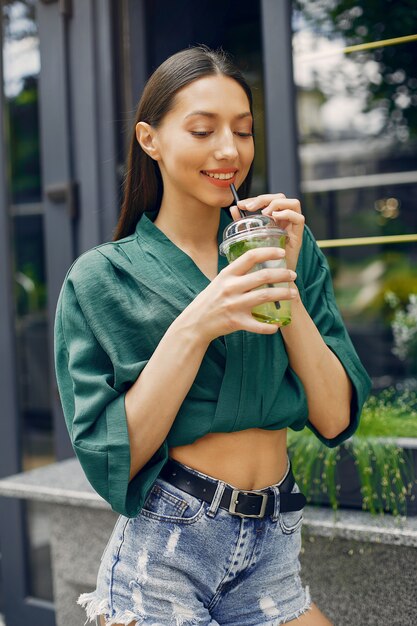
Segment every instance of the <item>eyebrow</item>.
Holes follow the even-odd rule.
[[[193,116],[203,116],[207,117],[212,118],[218,117],[218,114],[211,112],[200,110],[190,113],[184,117],[186,119]],[[252,117],[252,114],[249,112],[244,112],[237,115],[235,119],[241,119],[247,117]]]

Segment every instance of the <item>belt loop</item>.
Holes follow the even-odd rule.
[[[278,520],[280,511],[280,494],[279,487],[275,485],[274,486],[270,486],[270,488],[273,492],[275,497],[274,502],[274,508],[273,512],[270,517],[273,522],[275,522]]]
[[[207,515],[211,517],[215,516],[219,507],[219,505],[225,489],[225,483],[219,479],[213,498],[207,511]]]

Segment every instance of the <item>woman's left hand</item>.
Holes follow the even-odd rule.
[[[300,200],[287,198],[282,192],[277,194],[264,194],[253,198],[249,198],[239,201],[238,205],[239,209],[252,212],[261,209],[262,214],[268,215],[273,218],[277,226],[287,231],[289,238],[286,247],[286,256],[287,268],[295,271],[303,239],[303,235],[305,218],[301,210]],[[231,207],[230,211],[234,220],[239,220],[241,216],[236,205]]]

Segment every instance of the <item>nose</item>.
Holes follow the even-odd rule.
[[[229,130],[225,130],[222,134],[220,138],[214,154],[215,158],[220,161],[223,160],[231,160],[235,159],[238,155],[238,151],[236,145],[234,133]]]

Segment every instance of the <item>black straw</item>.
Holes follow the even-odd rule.
[[[230,188],[233,195],[236,206],[239,201],[239,197],[237,193],[236,189],[233,183],[231,185],[230,183]],[[242,210],[237,207],[239,211],[241,217],[243,218],[247,216],[246,212]]]

